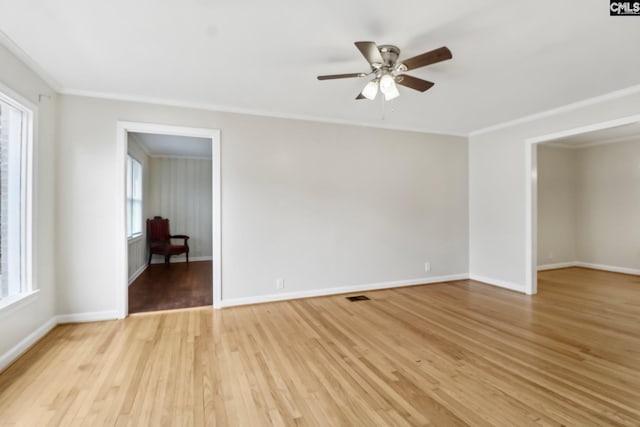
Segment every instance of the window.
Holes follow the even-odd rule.
[[[33,111],[12,98],[0,92],[0,308],[31,292],[32,288],[30,273],[31,199],[31,151],[33,119]]]
[[[128,154],[127,159],[127,237],[131,239],[142,235],[142,164]]]

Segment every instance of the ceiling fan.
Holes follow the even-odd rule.
[[[419,91],[424,92],[432,87],[435,83],[404,74],[405,72],[443,61],[451,59],[452,55],[448,47],[442,47],[398,62],[400,49],[392,45],[382,45],[378,46],[372,41],[360,41],[354,43],[370,65],[371,71],[367,72],[317,76],[318,80],[325,80],[346,78],[374,76],[373,80],[369,81],[356,99],[362,99],[366,98],[372,100],[376,97],[378,90],[383,93],[386,101],[396,98],[399,94],[397,84]]]

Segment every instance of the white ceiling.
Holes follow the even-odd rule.
[[[143,145],[143,149],[151,156],[160,157],[176,157],[212,159],[212,144],[211,139],[203,138],[155,134],[130,132],[130,136]]]
[[[0,5],[0,30],[21,50],[26,61],[44,71],[63,93],[93,94],[174,103],[222,110],[363,124],[376,126],[462,134],[640,84],[640,57],[637,46],[640,35],[640,17],[610,17],[604,0],[538,0],[534,1],[464,0],[397,0],[393,2],[376,0],[269,1],[249,0],[108,0],[1,0]],[[317,82],[316,75],[365,71],[369,67],[352,43],[359,40],[371,40],[381,44],[394,44],[402,48],[402,59],[445,45],[452,50],[454,59],[409,73],[437,84],[423,95],[401,86],[401,96],[392,102],[353,100],[367,81],[360,78]]]
[[[569,148],[578,148],[603,144],[636,140],[640,142],[640,122],[628,124],[580,134],[570,136],[556,139],[545,144],[554,145]]]

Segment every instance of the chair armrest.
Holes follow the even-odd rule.
[[[188,235],[170,235],[170,238],[179,238],[187,240],[190,238]]]

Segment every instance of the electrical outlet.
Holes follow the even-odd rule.
[[[430,272],[431,270],[431,266],[430,262],[425,262],[424,266],[425,270],[425,272]]]
[[[277,279],[276,280],[276,289],[283,289],[284,287],[284,280],[283,278],[279,278]]]
[[[554,255],[554,254],[551,250],[548,254],[548,259],[551,260],[553,259]]]

